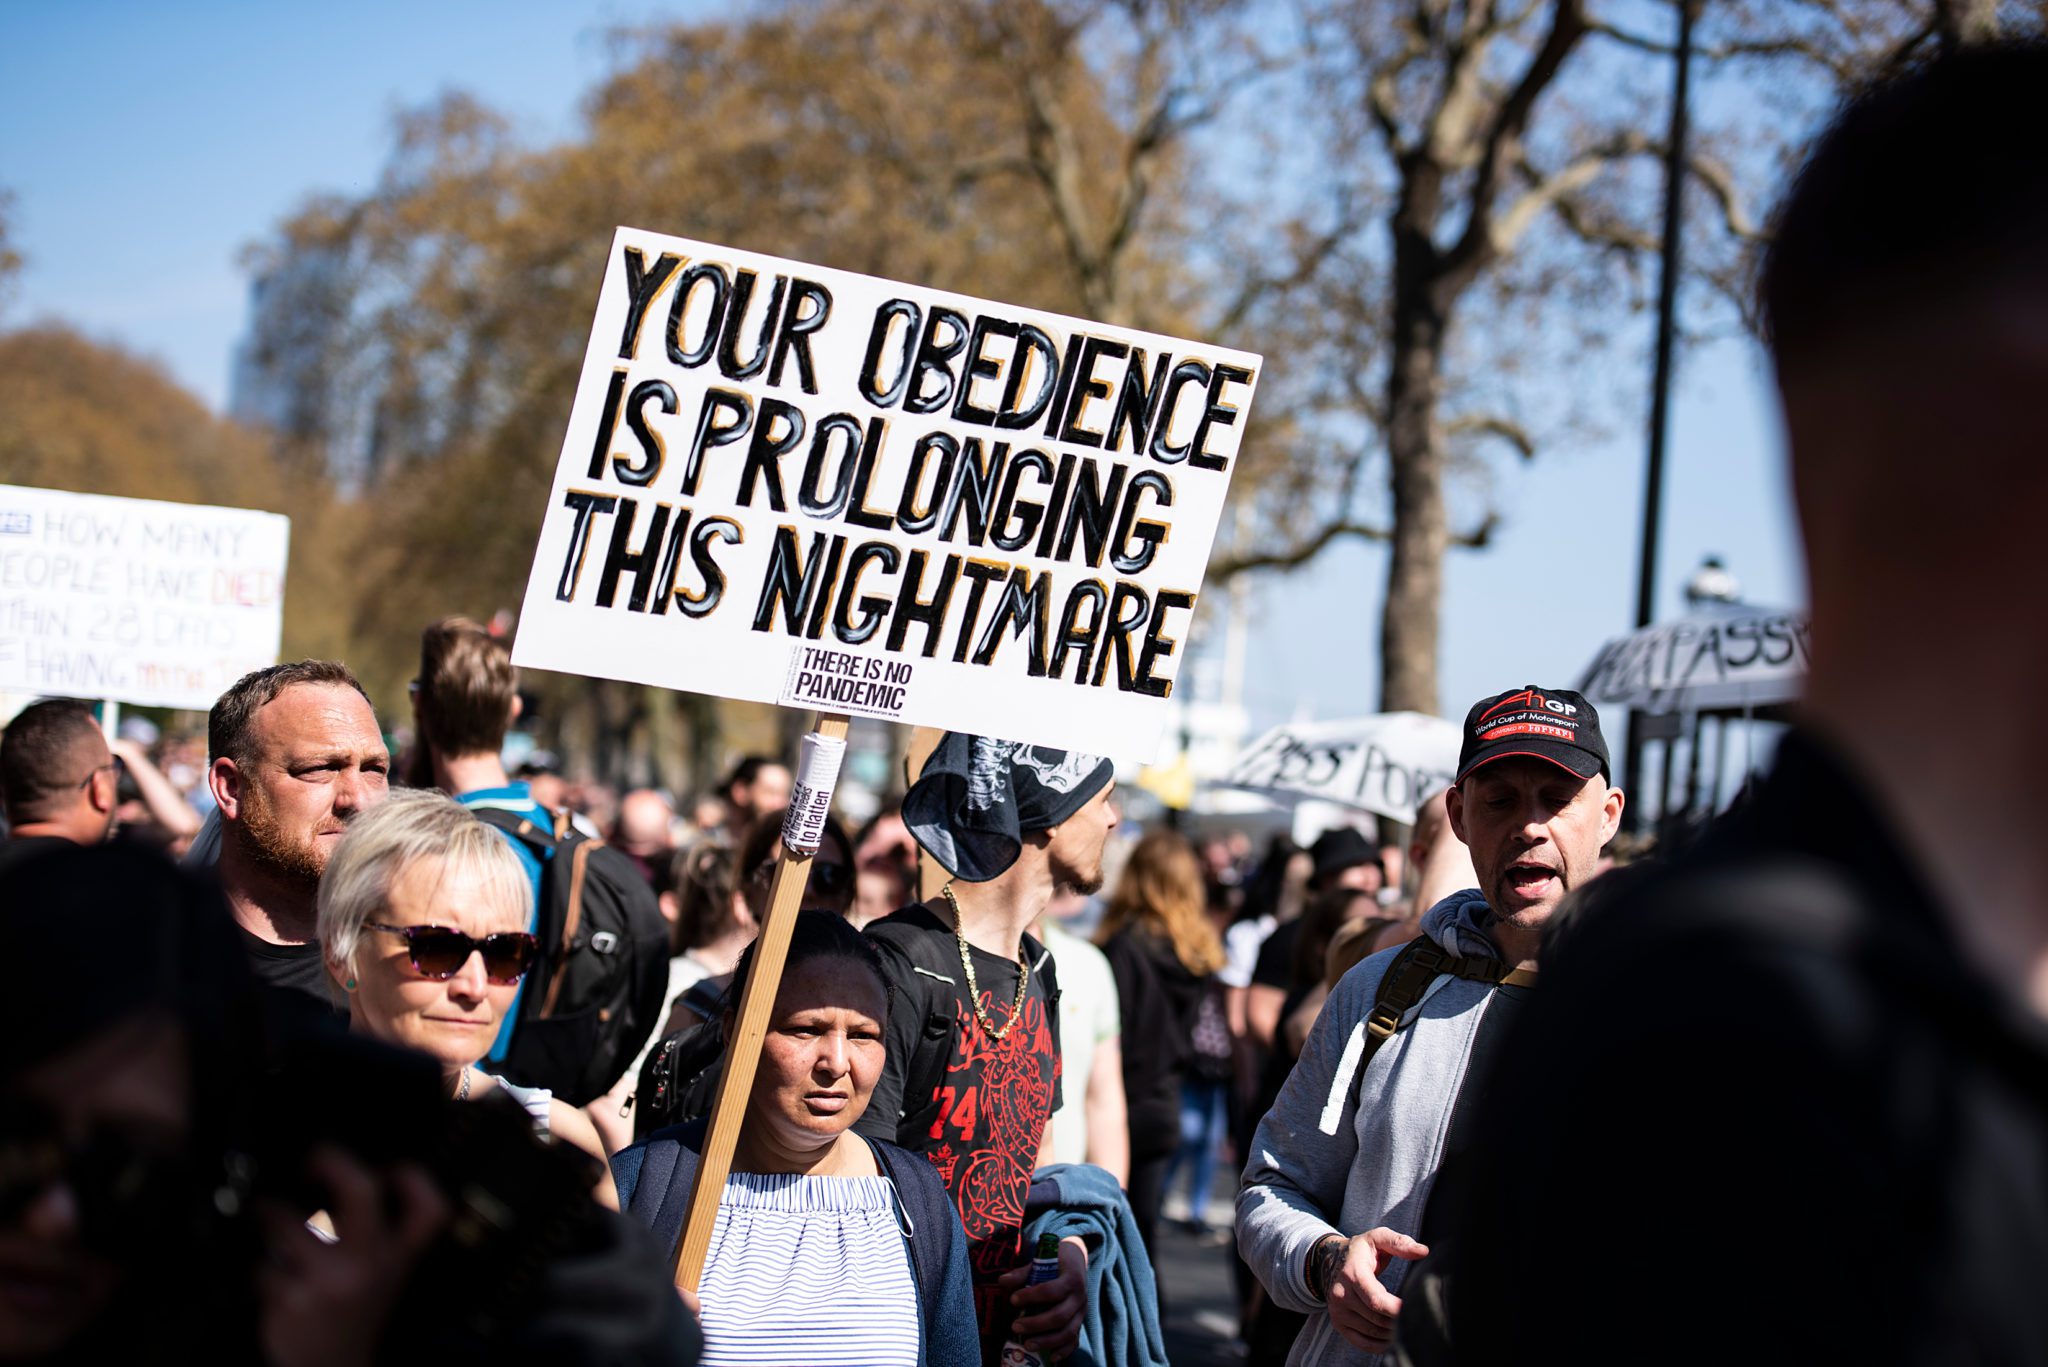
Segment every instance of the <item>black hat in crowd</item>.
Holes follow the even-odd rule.
[[[947,871],[965,882],[987,882],[1009,869],[1021,854],[1024,834],[1061,825],[1106,786],[1114,776],[1113,763],[1099,756],[950,732],[945,735],[904,797],[901,815],[913,836]]]
[[[1379,855],[1372,843],[1357,829],[1350,827],[1336,827],[1326,831],[1314,841],[1309,851],[1314,862],[1312,884],[1322,888],[1350,868],[1379,861]]]
[[[1612,780],[1609,754],[1595,707],[1578,692],[1527,686],[1484,699],[1473,706],[1466,717],[1456,782],[1461,783],[1476,768],[1503,758],[1525,756],[1546,760],[1585,780],[1597,774]]]

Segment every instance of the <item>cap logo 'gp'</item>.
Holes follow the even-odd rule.
[[[1568,690],[1545,692],[1527,684],[1521,689],[1478,701],[1467,714],[1465,739],[1460,754],[1459,781],[1481,764],[1519,754],[1546,759],[1583,778],[1591,776],[1584,760],[1593,760],[1602,776],[1608,772],[1608,759],[1597,710],[1580,695]]]
[[[1527,690],[1522,693],[1503,698],[1478,719],[1478,725],[1482,725],[1501,712],[1516,708],[1543,709],[1558,715],[1567,717],[1576,715],[1578,708],[1574,705],[1546,697],[1532,690]]]

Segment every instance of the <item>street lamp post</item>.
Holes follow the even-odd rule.
[[[1667,436],[1677,291],[1680,277],[1689,93],[1693,25],[1701,0],[1681,0],[1672,105],[1665,160],[1665,188],[1658,320],[1649,429],[1642,541],[1636,604],[1636,627],[1647,627],[1653,619],[1663,473]],[[1644,733],[1637,711],[1631,709],[1626,745],[1627,782],[1640,788]],[[1631,804],[1632,828],[1641,830],[1644,812],[1639,805]]]

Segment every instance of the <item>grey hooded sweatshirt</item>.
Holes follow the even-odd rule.
[[[1289,1367],[1380,1364],[1385,1358],[1354,1349],[1331,1325],[1325,1303],[1311,1295],[1305,1277],[1307,1253],[1326,1234],[1352,1236],[1381,1225],[1417,1238],[1479,1024],[1494,997],[1489,984],[1440,974],[1398,1031],[1377,1049],[1359,1079],[1366,1020],[1397,947],[1371,956],[1352,969],[1331,992],[1278,1099],[1256,1131],[1235,1211],[1238,1250],[1278,1305],[1311,1316],[1287,1359]],[[1450,954],[1499,957],[1499,950],[1481,929],[1490,915],[1481,893],[1474,888],[1448,897],[1423,915],[1422,934]],[[1397,1295],[1409,1263],[1393,1259],[1380,1278]]]

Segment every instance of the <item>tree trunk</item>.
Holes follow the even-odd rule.
[[[1425,266],[1396,244],[1395,295],[1386,409],[1393,524],[1385,606],[1381,626],[1381,710],[1438,711],[1439,620],[1448,532],[1443,483],[1444,443],[1437,416],[1443,381],[1443,350],[1448,310]]]

